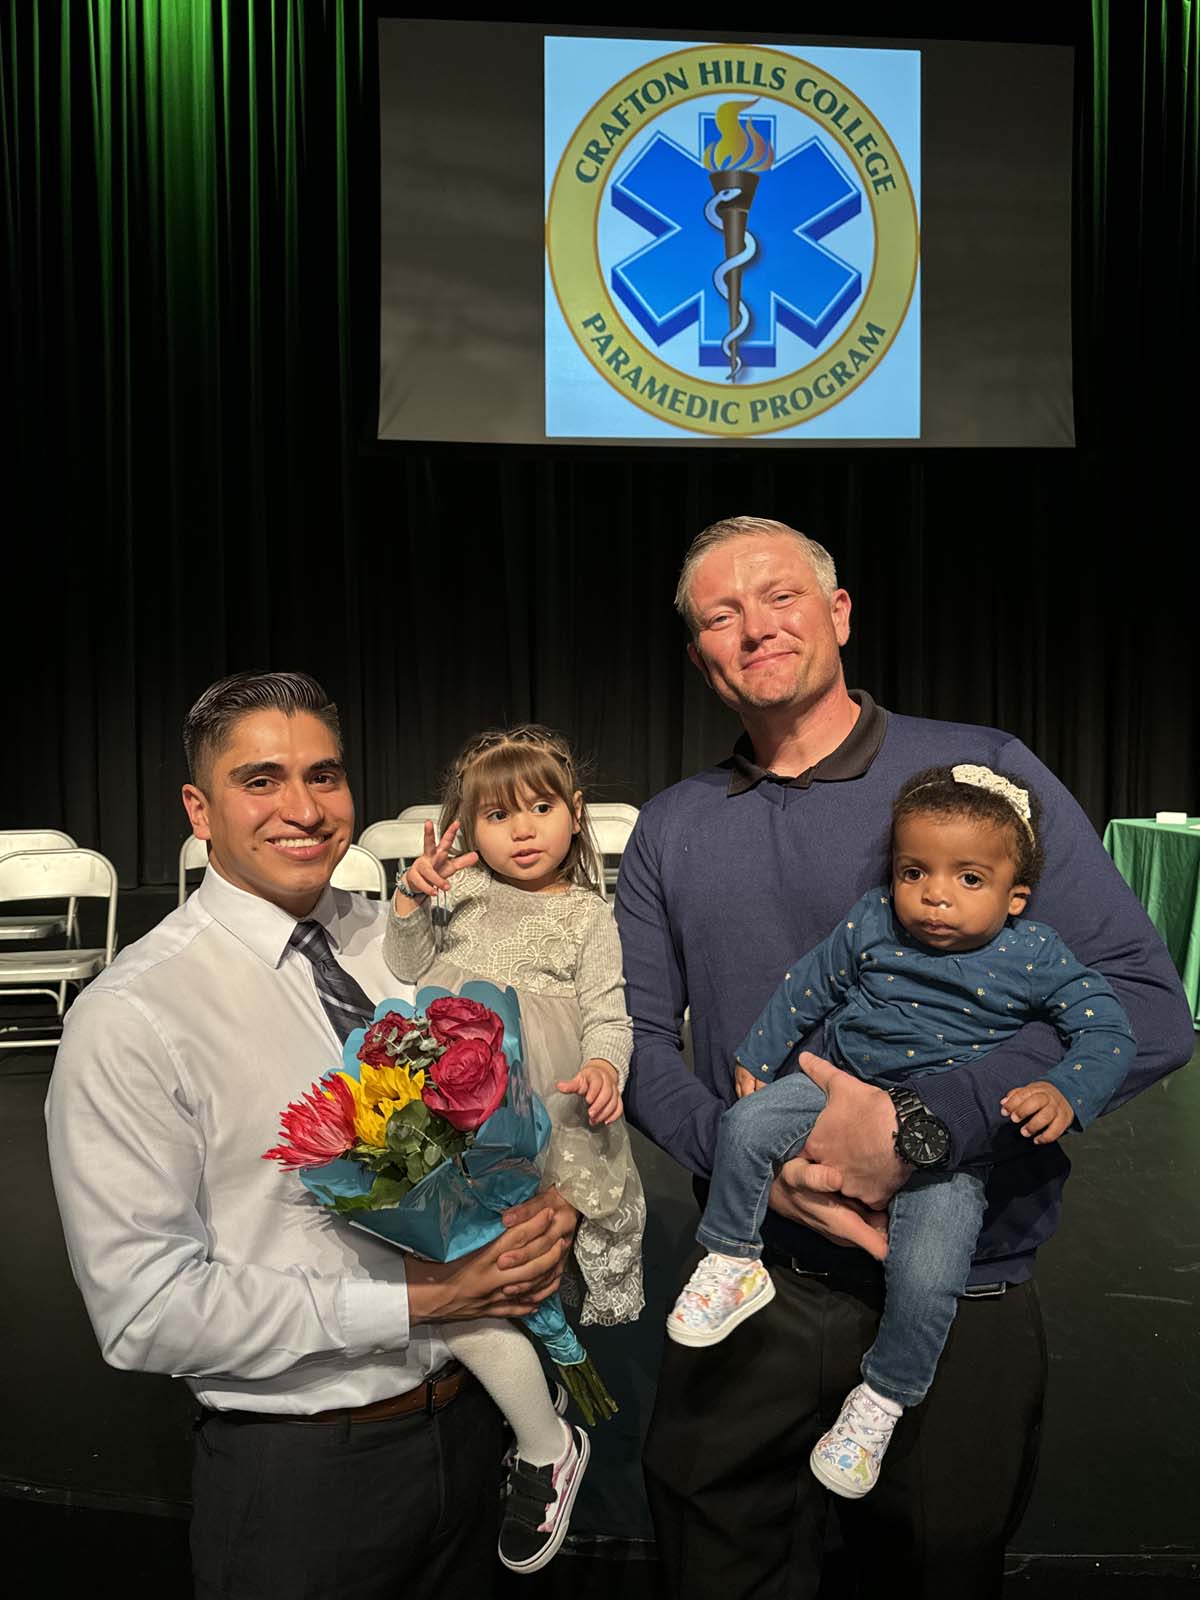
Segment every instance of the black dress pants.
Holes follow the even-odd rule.
[[[852,1580],[836,1584],[839,1595],[892,1600],[999,1600],[1005,1548],[1024,1512],[1035,1472],[1046,1371],[1045,1343],[1035,1287],[1027,1282],[991,1299],[962,1299],[930,1394],[898,1423],[875,1490],[857,1502],[828,1495],[809,1470],[809,1453],[859,1379],[859,1362],[874,1337],[882,1302],[882,1286],[799,1275],[787,1268],[771,1267],[777,1297],[718,1345],[697,1351],[668,1341],[643,1461],[667,1600],[813,1600],[818,1591],[830,1505],[839,1518]]]
[[[191,1538],[194,1588],[199,1600],[413,1600],[488,1600],[498,1566],[496,1548],[503,1439],[500,1415],[480,1387],[471,1385],[433,1417],[422,1412],[379,1422],[316,1424],[230,1422],[210,1414],[197,1429]]]

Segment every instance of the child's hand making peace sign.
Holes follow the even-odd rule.
[[[424,826],[424,852],[397,879],[395,904],[398,914],[405,916],[418,901],[433,896],[449,887],[449,878],[455,873],[476,864],[479,859],[478,852],[472,851],[451,858],[450,849],[461,825],[456,818],[447,828],[439,841],[435,839],[434,824],[428,819]]]

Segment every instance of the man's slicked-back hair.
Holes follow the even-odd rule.
[[[821,544],[783,522],[772,519],[743,515],[721,519],[703,530],[693,541],[686,553],[675,596],[675,607],[693,635],[697,633],[696,618],[691,606],[690,591],[696,568],[710,550],[733,539],[761,534],[790,537],[800,546],[802,554],[812,568],[819,586],[827,598],[831,599],[838,587],[835,563],[831,555]]]
[[[329,730],[340,752],[342,740],[337,708],[320,684],[308,674],[289,672],[238,672],[213,683],[200,695],[188,713],[183,728],[183,741],[190,781],[204,790],[212,761],[229,743],[235,724],[245,715],[267,710],[279,710],[290,717],[301,711],[315,716]]]

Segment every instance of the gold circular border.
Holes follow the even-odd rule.
[[[863,182],[876,234],[871,276],[853,320],[870,321],[878,302],[889,304],[890,284],[876,285],[881,257],[899,252],[907,241],[911,251],[911,267],[905,287],[895,295],[902,303],[891,327],[872,356],[872,366],[882,359],[903,325],[916,282],[919,241],[915,202],[905,165],[880,120],[846,85],[811,62],[767,47],[700,45],[645,62],[601,96],[580,121],[562,153],[551,189],[546,226],[547,262],[559,307],[570,331],[588,361],[619,394],[620,380],[575,328],[574,312],[583,291],[593,295],[578,317],[596,313],[596,287],[609,331],[616,322],[623,342],[671,388],[684,387],[708,400],[746,399],[800,387],[808,375],[818,375],[839,359],[839,344],[848,337],[848,329],[815,360],[781,378],[736,389],[715,385],[674,368],[641,343],[612,299],[598,265],[598,212],[617,161],[598,178],[595,199],[579,184],[579,199],[556,206],[561,179],[573,175],[592,118],[641,87],[647,74],[675,63],[686,63],[719,51],[723,60],[785,64],[794,72],[807,68],[821,88],[828,87],[843,95],[849,112],[867,120],[908,207],[898,207],[896,224],[881,232],[879,199],[869,182]],[[734,425],[714,423],[702,427],[665,409],[631,389],[621,397],[662,421],[707,437],[738,437],[772,433],[799,426],[828,411],[860,388],[856,383],[824,399],[814,395],[814,404],[798,419]],[[670,96],[637,127],[638,134],[671,106],[727,91],[732,95],[757,90],[757,97],[784,103],[818,125],[828,125],[857,171],[853,146],[830,119],[808,109],[795,95],[754,85],[704,85]],[[592,277],[585,290],[564,294],[559,273]],[[580,245],[582,239],[590,246],[590,256]]]

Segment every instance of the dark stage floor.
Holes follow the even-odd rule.
[[[111,1592],[160,1600],[191,1600],[186,1523],[178,1519],[0,1500],[0,1546],[5,1550],[4,1569],[9,1582],[26,1583],[47,1596]],[[1097,1558],[1012,1557],[1004,1584],[1004,1600],[1178,1600],[1200,1587],[1200,1559],[1144,1560]],[[501,1571],[493,1600],[632,1600],[660,1600],[661,1578],[648,1546],[636,1551],[616,1541],[563,1551],[543,1572],[522,1579]],[[849,1593],[830,1573],[819,1600],[850,1600]],[[879,1600],[904,1600],[897,1594]]]

